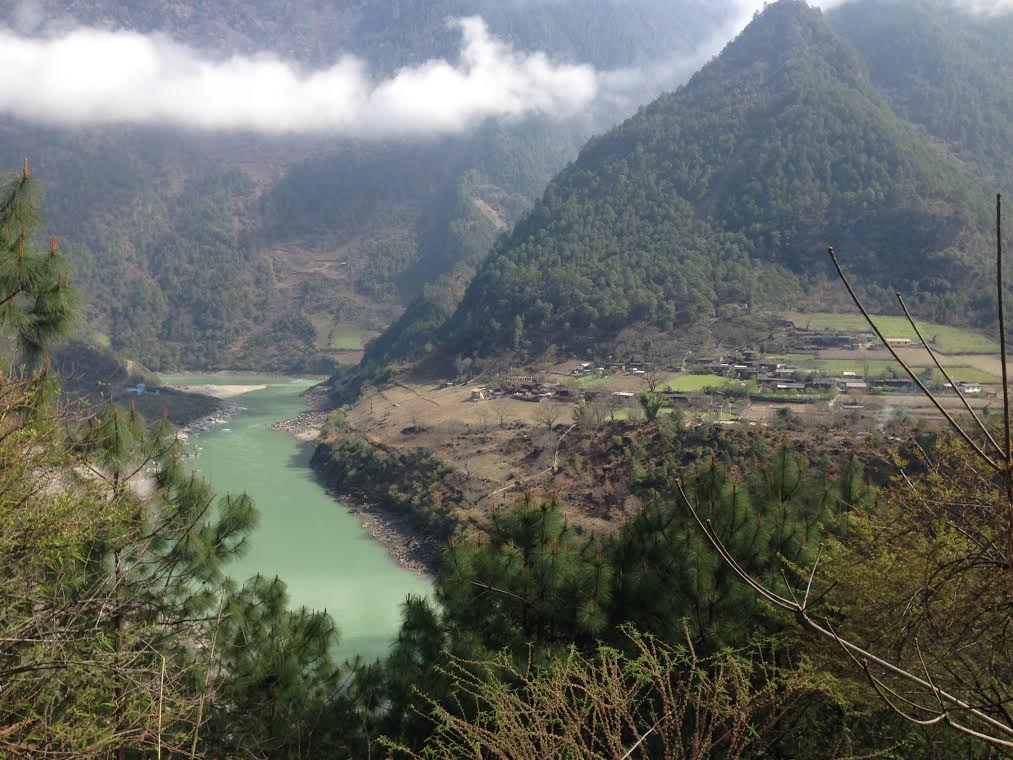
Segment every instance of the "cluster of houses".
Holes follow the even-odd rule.
[[[571,390],[556,383],[548,383],[530,376],[515,376],[513,377],[503,377],[488,385],[472,388],[470,394],[470,401],[483,401],[506,397],[529,402],[539,402],[553,398],[570,399],[572,395]]]
[[[625,374],[633,376],[640,376],[645,375],[654,368],[652,362],[634,360],[628,361],[613,361],[610,357],[609,361],[598,364],[591,362],[581,362],[571,373],[577,377],[584,377],[596,374]]]
[[[692,372],[715,375],[746,381],[755,381],[758,390],[778,393],[819,394],[835,391],[842,393],[867,393],[874,394],[887,393],[910,394],[919,392],[917,384],[908,377],[866,377],[856,372],[844,371],[836,376],[822,374],[815,370],[798,368],[774,357],[759,355],[755,352],[747,350],[720,357],[698,357],[687,360],[687,368]],[[961,382],[957,386],[963,394],[980,394],[984,391],[979,383]],[[910,342],[906,337],[889,340]],[[951,388],[950,383],[940,387]]]
[[[918,392],[917,384],[909,378],[896,376],[868,377],[859,372],[842,371],[833,375],[816,370],[796,367],[772,354],[811,354],[823,350],[853,351],[873,348],[878,341],[873,334],[802,329],[785,320],[755,351],[745,349],[714,356],[686,356],[680,366],[665,366],[667,370],[719,376],[754,384],[758,394],[771,394],[787,401],[802,402],[821,400],[832,394],[910,394]],[[565,401],[589,400],[606,396],[612,405],[635,405],[639,394],[635,392],[565,385],[530,376],[506,376],[484,386],[472,388],[470,394],[471,401],[483,401],[505,397],[528,402],[539,402],[550,399]],[[644,376],[656,369],[652,362],[637,360],[619,361],[610,356],[606,361],[582,361],[569,371],[574,379],[611,375]],[[726,396],[728,392],[690,393],[659,391],[672,407],[707,406],[715,401],[708,396]],[[979,383],[961,382],[957,387],[965,395],[982,394],[983,390]],[[904,347],[913,344],[909,338],[888,337],[887,342],[893,346]]]
[[[786,353],[810,353],[822,350],[864,350],[874,347],[879,341],[872,332],[851,333],[841,331],[808,329],[796,327],[790,320],[778,320],[773,326],[771,336],[767,343],[766,349],[773,352]],[[910,345],[911,341],[905,338],[887,339],[895,345]]]
[[[694,357],[686,357],[686,369],[692,373],[701,374],[710,374],[737,379],[745,381],[757,379],[761,374],[779,371],[784,365],[781,361],[768,357],[762,357],[756,352],[749,350],[745,350],[737,353],[715,357],[706,356]]]
[[[479,402],[503,398],[536,403],[552,399],[563,402],[592,401],[605,398],[614,408],[637,406],[640,393],[629,391],[614,391],[603,388],[576,388],[558,383],[546,382],[530,376],[501,377],[490,384],[471,388],[468,399],[473,402]],[[705,406],[711,403],[704,393],[687,393],[664,390],[657,392],[667,400],[668,405],[675,408],[692,406],[696,401]]]
[[[470,400],[478,402],[506,397],[529,402],[538,402],[550,399],[573,401],[591,398],[599,393],[594,390],[576,390],[560,383],[548,382],[532,376],[504,376],[486,385],[475,387],[470,390]],[[634,361],[620,362],[610,360],[606,362],[582,362],[571,371],[575,378],[589,377],[595,375],[625,374],[632,376],[644,376],[652,369],[652,363],[644,361]],[[624,394],[633,398],[635,393]]]

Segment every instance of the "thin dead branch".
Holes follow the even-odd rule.
[[[882,682],[874,678],[868,669],[873,665],[920,688],[930,691],[946,705],[942,711],[918,706],[934,716],[930,723],[945,723],[958,730],[975,735],[997,746],[1013,748],[1013,727],[1000,722],[956,696],[936,687],[931,681],[922,678],[888,661],[839,636],[830,626],[828,620],[818,624],[810,615],[809,603],[800,603],[784,597],[771,591],[741,567],[717,535],[709,520],[705,521],[699,514],[686,493],[682,484],[678,482],[677,487],[680,497],[709,542],[738,577],[762,597],[775,606],[792,614],[803,627],[839,645],[860,664],[872,680],[873,685],[882,696]],[[957,722],[952,716],[952,710],[957,710],[974,718],[992,730],[994,734],[985,734]],[[921,725],[927,724],[906,715],[886,699],[889,706],[903,716]]]

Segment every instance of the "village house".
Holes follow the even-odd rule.
[[[915,393],[918,389],[914,381],[909,378],[873,378],[868,380],[867,384],[870,391],[879,392],[904,393]]]

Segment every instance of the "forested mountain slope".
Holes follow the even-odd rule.
[[[454,315],[441,330],[436,349],[448,356],[518,351],[538,354],[553,345],[572,352],[609,339],[633,323],[669,329],[718,314],[720,306],[774,307],[796,301],[804,286],[826,278],[825,245],[834,243],[874,303],[886,305],[898,285],[932,317],[967,315],[977,310],[973,286],[989,228],[987,195],[917,128],[900,118],[870,80],[859,52],[830,29],[820,12],[794,0],[783,0],[767,7],[736,40],[678,91],[663,96],[622,125],[587,144],[576,161],[554,180],[542,199],[485,261]]]
[[[536,198],[592,131],[610,125],[656,84],[648,77],[622,91],[628,102],[605,101],[577,119],[488,122],[472,133],[446,138],[376,142],[317,135],[280,137],[176,131],[152,127],[111,126],[62,129],[4,118],[0,123],[0,166],[20,166],[23,155],[31,155],[37,176],[46,182],[51,226],[60,236],[88,299],[88,319],[118,349],[156,369],[195,368],[325,369],[334,355],[331,349],[385,328],[426,281],[464,261],[479,258]],[[664,63],[711,35],[725,18],[725,5],[689,0],[482,2],[408,0],[271,3],[118,2],[111,0],[33,3],[0,2],[5,23],[29,36],[81,25],[162,33],[217,58],[268,51],[308,68],[333,65],[339,54],[358,54],[375,78],[438,56],[455,62],[462,39],[448,18],[482,15],[492,34],[524,51],[544,50],[557,59],[591,64],[603,71]]]
[[[861,0],[843,5],[827,15],[830,25],[860,51],[873,83],[887,96],[897,114],[924,128],[928,134],[947,146],[971,171],[1000,188],[1009,189],[1013,172],[1013,57],[1010,53],[1010,41],[1013,37],[1013,13],[967,14],[940,0]]]

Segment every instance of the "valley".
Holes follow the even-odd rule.
[[[0,1],[0,167],[14,169],[0,184],[0,758],[582,758],[776,760],[995,758],[1013,747],[1013,595],[1013,400],[1006,382],[1011,271],[1003,199],[1013,175],[1013,7],[1008,0],[297,0],[291,3],[85,0]]]

